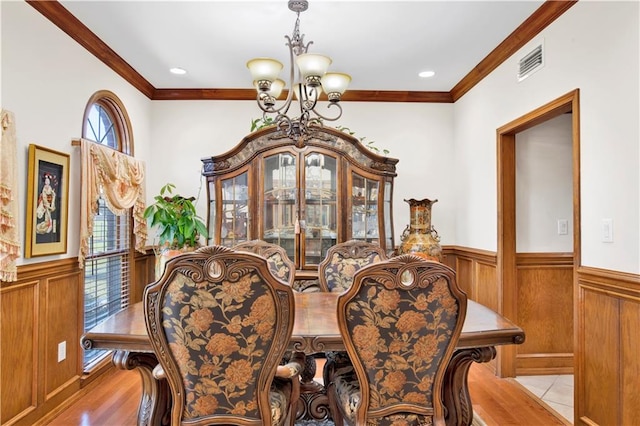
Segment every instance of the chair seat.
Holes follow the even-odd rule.
[[[334,373],[333,383],[337,397],[337,404],[344,418],[350,420],[351,424],[355,419],[355,410],[359,403],[361,398],[360,390],[360,386],[356,375],[353,366],[349,365],[338,368]]]
[[[350,424],[355,424],[355,419],[356,409],[360,402],[361,397],[360,386],[352,364],[340,368],[335,371],[334,382],[335,390],[337,397],[337,405],[342,414],[343,418]],[[393,425],[412,426],[433,425],[432,416],[425,416],[408,413],[398,413],[393,415],[376,419],[371,419],[367,425]]]
[[[271,409],[271,415],[272,425],[284,425],[287,417],[289,402],[291,399],[291,382],[277,379],[274,380],[269,393],[269,401]]]

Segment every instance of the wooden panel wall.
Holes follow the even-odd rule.
[[[472,249],[456,246],[443,247],[444,258],[443,262],[455,270],[458,284],[465,292],[469,298],[494,310],[500,312],[498,304],[497,273],[497,258],[495,253],[483,250]],[[496,372],[496,360],[492,360],[487,366],[493,371]],[[500,358],[502,349],[497,347],[498,354],[496,359]]]
[[[79,343],[83,330],[84,279],[82,270],[78,268],[77,257],[21,266],[18,269],[18,282],[0,284],[0,373],[2,378],[0,392],[0,424],[22,426],[38,424],[70,403],[75,395],[106,369],[96,369],[95,374],[87,375],[83,372],[83,353]],[[144,286],[154,279],[154,253],[150,250],[145,254],[138,254],[134,256],[131,292],[131,303],[140,302]],[[66,341],[66,358],[58,363],[58,344]]]
[[[577,283],[575,291],[576,321],[576,372],[575,381],[576,391],[575,424],[584,425],[628,425],[637,424],[640,411],[640,397],[638,393],[638,386],[640,374],[640,343],[638,331],[640,326],[640,276],[636,275],[598,269],[581,267],[577,271]]]
[[[518,303],[516,317],[510,319],[524,329],[526,334],[525,344],[516,346],[516,375],[547,374],[572,374],[573,367],[573,255],[565,253],[528,253],[517,255],[517,278],[514,284]],[[495,253],[455,246],[444,247],[444,263],[456,270],[458,283],[470,298],[502,314],[502,308],[499,297],[501,293],[497,281],[497,258]],[[503,348],[498,348],[498,359],[502,354]]]
[[[468,297],[473,300],[483,304],[495,310],[499,310],[497,293],[497,277],[496,272],[497,262],[496,253],[483,250],[472,249],[456,246],[443,247],[444,258],[443,263],[444,263],[456,270],[457,280],[460,287],[466,292]]]
[[[526,331],[526,341],[517,347],[516,364],[516,375],[573,374],[573,255],[558,253],[524,253],[516,255],[517,271],[517,318],[515,322]]]
[[[143,288],[148,284],[155,281],[155,255],[152,249],[148,249],[145,254],[138,252],[134,252],[134,269],[132,285],[130,295],[131,299],[131,303],[134,303],[142,301]]]
[[[38,280],[29,280],[0,290],[1,320],[0,341],[1,345],[0,360],[2,382],[1,386],[0,423],[5,424],[11,419],[28,414],[36,408],[38,402],[35,386],[38,370],[37,358],[38,354]]]
[[[76,259],[72,258],[18,267],[19,282],[0,284],[0,336],[0,370],[2,377],[0,400],[0,424],[5,425],[34,425],[68,404],[88,381],[84,380],[79,339],[82,332],[82,271],[78,269]],[[637,390],[640,367],[638,328],[640,324],[640,276],[582,267],[577,270],[573,290],[575,321],[576,424],[591,425],[605,425],[634,424],[640,411],[640,395]],[[546,333],[559,333],[563,340],[572,333],[567,330],[552,330],[547,317],[551,315],[570,325],[565,304],[550,298],[549,293],[560,299],[571,298],[566,289],[570,266],[566,255],[529,254],[518,256],[519,314],[515,322],[525,329],[526,339],[522,354],[554,354],[551,358],[568,351],[566,343],[551,342]],[[470,298],[499,311],[496,254],[486,251],[450,246],[444,248],[444,262],[456,270],[459,283]],[[154,278],[154,257],[151,251],[146,255],[135,255],[134,260],[134,282],[132,288],[132,301],[140,300],[143,287]],[[57,363],[57,346],[60,341],[67,341],[67,359]],[[536,316],[547,325],[537,327]]]
[[[81,304],[83,289],[81,272],[77,265],[77,259],[73,258],[22,266],[18,270],[19,281],[11,283],[2,283],[0,288],[2,324],[0,363],[2,372],[2,393],[0,397],[0,422],[4,425],[31,425],[50,410],[64,402],[79,389],[82,372],[82,359],[79,343],[83,328]],[[66,341],[66,358],[58,363],[58,344]]]

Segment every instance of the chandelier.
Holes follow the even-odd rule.
[[[283,104],[277,106],[276,101],[285,87],[285,82],[277,77],[284,66],[281,62],[268,58],[256,58],[247,62],[257,93],[257,102],[263,113],[263,121],[272,122],[292,140],[296,140],[307,135],[311,126],[321,126],[323,121],[335,121],[342,116],[342,108],[339,102],[351,80],[349,74],[339,73],[328,73],[327,70],[332,61],[328,56],[308,53],[308,48],[312,41],[305,44],[299,29],[300,21],[300,13],[308,9],[308,0],[288,0],[288,6],[297,16],[292,36],[285,36],[290,53],[290,70],[288,94]],[[317,110],[319,96],[323,90],[326,94],[329,102],[326,108],[337,107],[337,114],[330,117],[320,114]],[[298,107],[294,107],[292,112],[299,108],[299,115],[292,117],[287,113],[296,99]]]

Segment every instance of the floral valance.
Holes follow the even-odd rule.
[[[12,282],[17,280],[17,273],[16,260],[20,254],[20,246],[18,232],[17,220],[19,213],[17,197],[18,184],[16,139],[15,120],[12,112],[5,110],[0,110],[0,208],[0,281]]]
[[[81,138],[81,157],[82,177],[81,206],[80,250],[78,258],[81,269],[84,265],[84,260],[89,249],[89,239],[93,233],[93,220],[97,212],[99,196],[102,196],[111,212],[120,216],[127,214],[128,209],[133,207],[135,247],[138,251],[143,252],[146,243],[147,231],[146,222],[143,216],[145,205],[145,166],[144,162],[105,146]]]

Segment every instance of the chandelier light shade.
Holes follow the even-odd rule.
[[[321,79],[321,83],[328,96],[330,102],[335,102],[339,101],[341,96],[346,90],[348,86],[351,81],[350,75],[343,73],[326,73]]]
[[[297,16],[292,36],[285,36],[290,55],[290,67],[287,98],[277,107],[276,102],[286,84],[283,80],[279,79],[279,74],[284,67],[281,62],[268,58],[256,58],[247,62],[257,93],[257,102],[263,113],[263,119],[270,115],[279,130],[285,132],[290,139],[297,140],[307,135],[311,126],[321,126],[323,121],[335,121],[342,116],[342,108],[339,103],[351,80],[349,74],[339,73],[328,73],[327,71],[332,62],[330,57],[318,54],[308,53],[308,46],[314,42],[305,43],[300,32],[300,12],[307,10],[308,0],[289,0],[288,6]],[[328,101],[327,108],[336,107],[337,113],[331,117],[320,114],[317,110],[319,97],[323,91],[327,94]],[[288,115],[293,102],[298,105],[291,110],[299,110],[299,115]]]
[[[315,87],[319,86],[321,77],[325,75],[332,61],[329,57],[323,55],[311,54],[301,54],[296,59],[296,63],[299,69],[302,79],[308,86]]]
[[[282,63],[273,59],[267,58],[256,58],[249,61],[247,64],[254,81],[258,84],[259,90],[264,91],[269,91],[271,83],[278,78],[279,74],[283,67]]]

